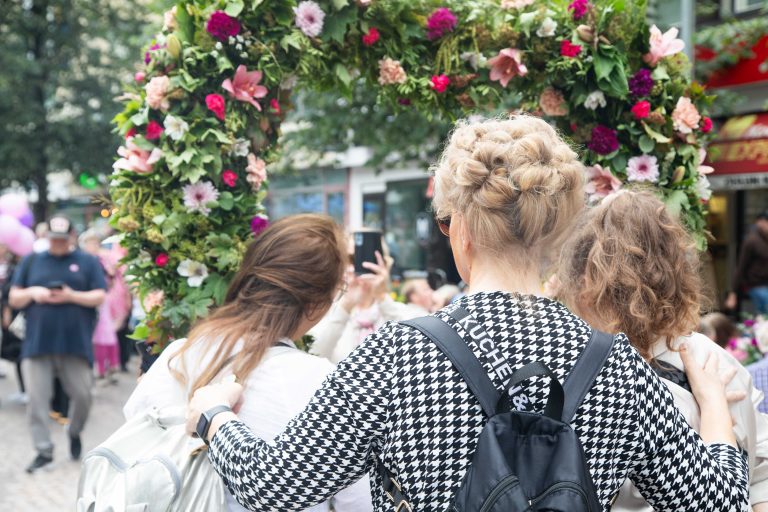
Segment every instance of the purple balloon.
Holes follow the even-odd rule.
[[[16,218],[6,214],[0,214],[0,243],[1,243],[9,247],[19,239],[21,231],[26,228],[24,228]]]
[[[4,214],[9,215],[18,220],[26,213],[29,211],[29,205],[25,196],[15,193],[10,193],[0,196],[0,214]]]
[[[34,216],[31,210],[27,210],[27,212],[18,219],[22,225],[23,225],[29,228],[33,228],[34,224],[35,221]]]
[[[33,246],[35,239],[34,232],[30,229],[22,226],[17,238],[14,242],[8,245],[9,250],[18,256],[23,257],[33,252]]]

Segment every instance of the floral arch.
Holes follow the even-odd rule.
[[[378,100],[396,106],[454,118],[501,104],[509,95],[518,94],[520,108],[546,116],[582,150],[592,202],[633,180],[651,182],[673,211],[678,212],[703,246],[705,202],[709,194],[701,148],[713,123],[701,114],[712,101],[700,85],[688,81],[689,66],[674,29],[664,34],[646,24],[644,2],[587,0],[545,2],[539,0],[182,0],[165,15],[164,27],[146,51],[141,69],[127,88],[125,108],[114,120],[124,140],[109,189],[117,210],[112,219],[126,249],[129,273],[135,279],[148,316],[135,334],[161,350],[169,339],[184,335],[191,323],[223,298],[228,282],[253,234],[266,224],[263,205],[268,166],[278,158],[277,138],[294,87],[349,92],[354,80],[363,80],[378,91]]]

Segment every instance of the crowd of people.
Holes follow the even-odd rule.
[[[651,191],[621,190],[586,208],[581,165],[574,150],[543,120],[522,115],[510,118],[458,123],[435,167],[433,207],[438,227],[448,239],[463,284],[432,289],[425,278],[407,279],[398,289],[402,301],[394,300],[390,276],[393,261],[386,247],[355,273],[352,238],[326,216],[304,214],[278,220],[256,236],[248,248],[223,302],[183,338],[172,342],[141,378],[123,410],[127,421],[177,405],[186,408],[188,439],[183,449],[195,454],[204,442],[210,463],[227,487],[226,510],[449,510],[467,486],[465,475],[483,460],[473,460],[490,414],[460,365],[409,320],[430,316],[448,326],[468,346],[499,398],[498,410],[548,415],[553,384],[539,372],[522,378],[515,370],[539,363],[557,383],[567,381],[598,329],[610,334],[613,344],[569,423],[576,432],[592,482],[587,493],[602,510],[768,510],[768,427],[758,380],[722,348],[732,332],[720,314],[703,316],[699,258],[691,236]],[[47,223],[49,247],[7,270],[3,314],[3,338],[20,311],[26,322],[17,370],[28,399],[30,427],[37,455],[27,471],[33,472],[53,461],[47,422],[56,378],[71,401],[69,427],[71,456],[80,457],[80,434],[89,412],[91,378],[108,376],[122,364],[119,338],[130,317],[131,299],[119,263],[119,249],[106,251],[93,231],[80,235],[78,250],[69,220],[56,215]],[[294,341],[309,334],[313,340],[308,353],[298,350]]]

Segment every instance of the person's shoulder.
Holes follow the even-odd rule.
[[[77,260],[82,263],[86,263],[90,265],[101,267],[101,264],[99,258],[88,253],[78,248],[76,248],[71,254],[72,258]]]
[[[267,357],[266,361],[276,365],[284,366],[295,369],[300,372],[308,372],[326,375],[333,371],[334,365],[326,359],[303,351],[296,348],[291,348],[278,346],[270,348]]]

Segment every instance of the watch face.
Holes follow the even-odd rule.
[[[196,427],[196,432],[201,439],[205,442],[205,434],[207,433],[207,429],[209,422],[208,418],[206,417],[205,413],[201,414]]]

